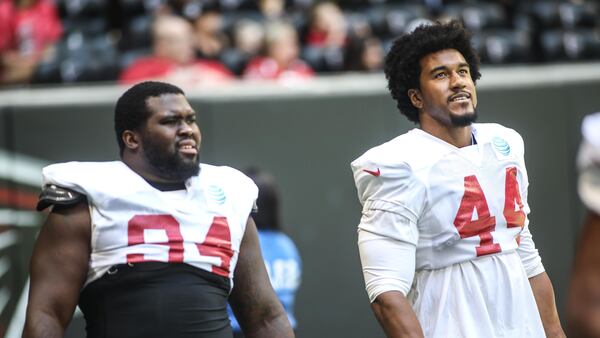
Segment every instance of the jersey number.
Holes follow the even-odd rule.
[[[496,224],[496,220],[494,216],[490,215],[488,204],[482,189],[475,175],[464,177],[464,193],[454,221],[454,224],[462,238],[470,237],[478,235],[480,238],[480,245],[476,247],[477,256],[486,255],[501,252],[501,248],[499,244],[493,242],[493,238],[491,232],[495,230]],[[505,192],[505,201],[503,213],[508,228],[519,227],[523,227],[525,222],[525,215],[517,179],[517,167],[511,167],[506,169]]]
[[[168,242],[154,244],[169,246],[168,262],[176,263],[184,261],[184,253],[183,238],[181,234],[179,222],[172,215],[135,215],[128,223],[128,245],[130,246],[145,243],[144,232],[147,229],[155,229],[164,230],[168,238]],[[214,217],[211,225],[203,243],[196,243],[198,251],[201,255],[218,257],[222,260],[219,266],[212,266],[212,272],[225,277],[229,277],[230,267],[230,262],[233,255],[233,251],[231,247],[231,238],[228,223],[226,217]],[[144,258],[144,254],[131,253],[133,254],[127,254],[127,263],[136,263],[148,261]]]

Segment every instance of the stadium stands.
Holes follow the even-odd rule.
[[[536,0],[524,2],[513,1],[459,0],[342,0],[329,4],[331,8],[339,8],[345,33],[338,44],[321,43],[328,39],[324,31],[315,33],[313,26],[317,21],[314,9],[322,6],[323,1],[309,0],[263,0],[259,1],[241,0],[55,0],[64,28],[64,32],[53,53],[49,53],[38,66],[31,83],[58,83],[115,81],[121,71],[136,59],[151,53],[150,27],[154,16],[167,13],[181,15],[193,23],[208,11],[218,13],[217,25],[220,47],[215,53],[207,53],[202,46],[198,46],[198,57],[223,62],[235,74],[240,75],[250,55],[237,49],[235,33],[237,23],[248,20],[263,25],[273,20],[286,20],[294,26],[301,42],[301,58],[318,73],[356,71],[356,67],[348,68],[347,58],[353,59],[355,40],[361,41],[373,36],[381,41],[385,51],[395,37],[421,23],[437,20],[460,19],[475,35],[475,42],[485,64],[518,64],[564,62],[576,62],[582,60],[600,60],[600,3],[592,0]],[[335,21],[330,15],[321,26],[333,27]]]

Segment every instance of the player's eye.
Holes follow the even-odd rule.
[[[434,78],[438,79],[442,79],[448,76],[447,75],[445,72],[439,72],[441,73],[436,73],[434,76]]]
[[[169,118],[167,119],[161,120],[161,124],[170,125],[176,124],[178,123],[178,119],[173,118]]]

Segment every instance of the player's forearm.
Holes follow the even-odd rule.
[[[274,315],[266,317],[264,320],[259,323],[255,323],[250,330],[244,330],[244,334],[246,338],[294,338],[295,336],[292,328],[285,312],[281,312]]]
[[[577,247],[569,291],[569,297],[567,309],[567,319],[569,334],[574,337],[600,337],[600,288],[597,287],[600,285],[600,250],[597,245],[600,241],[600,215],[590,212],[582,230]]]
[[[561,326],[557,311],[552,284],[547,274],[544,272],[528,279],[530,283],[537,305],[546,335],[547,337],[552,338],[566,337],[566,336]]]
[[[41,312],[27,314],[27,319],[25,323],[22,338],[62,338],[64,334],[64,329],[57,317]]]
[[[397,291],[390,291],[379,295],[375,301],[371,305],[376,317],[383,328],[388,338],[420,338],[424,336],[421,327],[413,310],[405,296],[401,293]]]

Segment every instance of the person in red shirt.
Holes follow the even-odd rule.
[[[61,36],[64,31],[56,8],[52,0],[22,0],[18,1],[6,0],[0,0],[0,84],[12,84],[29,82],[36,66],[48,51]]]
[[[193,31],[191,24],[183,18],[169,15],[157,16],[152,26],[153,46],[153,54],[136,60],[120,74],[120,84],[132,84],[144,80],[157,80],[171,82],[183,87],[198,86],[212,86],[226,83],[233,79],[231,72],[219,62],[206,60],[199,60],[195,58]]]
[[[306,45],[313,47],[318,47],[343,48],[347,42],[347,21],[337,3],[327,1],[316,4],[312,10],[310,26],[306,38]]]
[[[299,46],[297,33],[291,25],[281,22],[273,22],[268,25],[265,31],[265,56],[256,57],[250,61],[243,74],[244,78],[249,79],[278,79],[283,80],[304,79],[314,77],[314,71],[304,61],[299,58]]]

